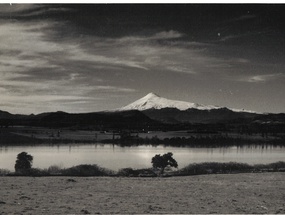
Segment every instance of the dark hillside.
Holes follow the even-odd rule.
[[[218,109],[206,110],[190,109],[183,111],[181,111],[175,108],[165,108],[160,110],[154,109],[149,109],[142,112],[152,119],[166,123],[170,124],[189,123],[225,123],[233,120],[242,119],[250,121],[259,114],[244,112],[235,112],[230,110],[226,108]]]
[[[154,127],[161,124],[151,119],[142,113],[138,111],[126,111],[124,112],[103,112],[85,113],[81,113],[75,114],[63,112],[57,112],[45,113],[37,115],[31,115],[24,118],[20,117],[14,117],[2,119],[2,123],[9,126],[12,125],[37,126],[42,127],[54,127],[58,128],[63,127],[91,127],[94,129],[102,130],[103,129],[138,129],[148,127]]]

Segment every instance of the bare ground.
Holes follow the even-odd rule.
[[[209,175],[163,178],[132,178],[110,177],[0,177],[0,214],[85,214],[89,213],[93,214],[100,213],[106,214],[115,213],[125,214],[144,213],[188,213],[202,214],[207,213],[225,213],[230,214],[237,213],[241,214],[256,213],[285,213],[285,173],[250,173],[248,174]]]

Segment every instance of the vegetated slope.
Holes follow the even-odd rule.
[[[26,115],[16,114],[12,114],[6,111],[4,111],[0,110],[0,120],[7,119],[19,119],[29,117]]]
[[[159,125],[159,123],[151,119],[144,114],[140,112],[135,110],[130,111],[114,112],[105,112],[83,113],[69,113],[58,111],[59,112],[44,113],[36,115],[27,115],[24,117],[18,117],[12,114],[6,115],[10,118],[4,118],[0,119],[0,125],[3,126],[20,125],[29,126],[52,127],[72,127],[76,126],[81,127],[87,127],[89,126],[95,129],[107,129],[111,128],[118,129],[136,129],[148,127],[153,127]]]
[[[59,112],[51,113],[45,116],[35,123],[41,126],[66,127],[75,126],[92,126],[97,129],[116,128],[134,129],[147,126],[151,126],[159,124],[153,120],[152,120],[143,114],[138,111],[126,111],[122,112],[99,112],[91,113],[71,114],[63,112]]]
[[[15,116],[6,111],[1,111],[0,109],[0,119],[10,119],[14,117]]]
[[[248,122],[254,119],[257,114],[253,113],[243,112],[235,112],[226,108],[208,110],[188,109],[184,111],[179,110],[174,108],[165,108],[160,110],[152,109],[145,110],[142,112],[152,119],[160,121],[166,123],[174,124],[181,123],[222,123],[231,122],[235,120],[246,121]]]

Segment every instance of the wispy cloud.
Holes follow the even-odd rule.
[[[24,13],[30,12],[32,10],[38,9],[42,7],[43,6],[31,4],[1,4],[0,7],[0,17],[2,16],[13,15],[13,16]]]
[[[181,39],[187,35],[174,30],[166,31],[159,31],[149,36],[127,36],[116,38],[104,38],[87,34],[83,37],[68,37],[63,38],[56,36],[60,32],[63,24],[53,20],[16,22],[12,21],[1,22],[0,35],[1,40],[0,47],[1,52],[0,64],[1,86],[6,94],[1,96],[2,100],[7,102],[18,101],[25,97],[33,98],[23,101],[25,103],[33,101],[38,104],[49,101],[56,103],[59,108],[61,102],[72,102],[79,105],[92,100],[101,98],[100,93],[108,92],[117,93],[135,93],[136,89],[129,87],[123,87],[115,81],[110,81],[110,72],[114,71],[123,75],[126,72],[162,71],[194,75],[202,71],[198,69],[202,65],[206,68],[220,65],[224,60],[208,56],[205,52],[209,44],[193,42],[186,42]],[[32,9],[27,15],[35,13]],[[18,8],[17,10],[25,10],[25,8]],[[101,77],[96,77],[99,73]]]
[[[94,90],[101,90],[111,92],[135,92],[136,90],[134,89],[121,87],[107,86],[96,86],[95,85]]]
[[[195,74],[194,70],[193,72],[189,67],[182,67],[178,65],[179,66],[168,66],[167,69],[175,72],[178,72],[190,74]]]
[[[236,18],[231,20],[232,21],[242,21],[256,18],[257,16],[254,14],[248,14],[250,13],[246,14],[240,16]]]
[[[248,76],[240,79],[240,81],[248,82],[253,83],[263,83],[271,81],[276,79],[283,78],[285,77],[284,74],[278,73],[276,74],[270,74],[256,75]]]
[[[69,51],[70,56],[67,56],[68,60],[75,61],[84,61],[88,62],[92,64],[102,64],[106,66],[107,68],[110,64],[112,66],[138,68],[138,69],[149,70],[145,67],[140,65],[140,63],[134,60],[129,59],[125,59],[119,56],[115,57],[109,57],[101,55],[87,53],[87,52],[83,50],[79,47],[75,48],[77,49],[73,49]]]
[[[161,81],[158,77],[177,75],[178,79],[185,76],[185,83],[189,80],[203,80],[204,91],[212,81],[210,77],[215,76],[216,80],[230,81],[235,80],[252,83],[264,83],[283,77],[279,70],[274,74],[254,61],[254,57],[250,58],[240,50],[242,46],[229,47],[227,41],[258,34],[258,32],[249,33],[249,31],[229,31],[225,28],[226,35],[221,32],[219,39],[221,43],[211,40],[196,39],[199,31],[196,36],[190,35],[192,31],[181,26],[173,25],[160,24],[154,25],[149,29],[131,31],[132,25],[138,25],[130,21],[129,29],[124,29],[129,22],[123,26],[121,21],[113,20],[109,23],[107,19],[102,23],[121,24],[120,33],[112,33],[120,28],[112,26],[100,26],[101,20],[93,19],[90,10],[87,15],[79,15],[82,21],[71,16],[80,13],[72,11],[75,7],[20,4],[22,5],[0,5],[0,89],[1,109],[12,108],[18,112],[30,112],[29,108],[47,109],[48,104],[53,104],[49,110],[60,109],[78,111],[88,110],[101,105],[94,101],[105,101],[103,97],[110,96],[118,97],[128,94],[136,94],[141,89]],[[240,21],[255,19],[254,15],[246,14],[229,21],[240,24]],[[253,67],[254,67],[253,75],[240,76]],[[63,20],[66,11],[68,16]],[[105,35],[104,30],[109,30]],[[152,79],[148,84],[148,78]],[[102,102],[102,106],[107,104]]]
[[[161,40],[165,40],[183,38],[181,37],[185,36],[184,34],[177,31],[171,30],[167,31],[162,31],[149,36],[127,36],[117,39],[109,39],[109,41],[118,42],[123,42],[121,43],[128,42],[135,42],[146,41]]]
[[[10,17],[23,18],[27,18],[52,13],[56,13],[56,12],[60,13],[69,11],[73,11],[72,10],[71,8],[67,8],[63,6],[57,5],[51,5],[31,4],[14,4],[10,3],[12,4],[1,4],[0,7],[0,17],[5,17],[12,18]]]
[[[262,32],[260,31],[255,31],[243,33],[229,34],[221,34],[220,37],[219,41],[223,42],[236,39],[250,37],[257,36],[261,34],[263,34],[269,31],[267,30],[263,30]]]
[[[147,37],[141,36],[131,36],[119,38],[98,38],[93,40],[96,49],[109,50],[109,55],[123,56],[127,59],[132,60],[131,62],[135,62],[134,67],[143,68],[150,71],[158,70],[162,70],[170,72],[176,72],[188,74],[198,74],[204,71],[209,67],[218,67],[222,64],[227,64],[231,63],[229,60],[221,59],[215,57],[207,53],[208,48],[214,45],[211,44],[198,42],[191,42],[181,39],[187,35],[176,31],[172,30],[170,31],[165,31],[159,32]],[[203,69],[198,70],[199,67]]]

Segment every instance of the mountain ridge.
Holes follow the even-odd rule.
[[[24,115],[14,114],[4,111],[0,111],[0,126],[10,126],[17,125],[53,127],[86,127],[91,126],[98,129],[107,128],[123,129],[142,128],[161,128],[169,126],[175,126],[179,125],[183,127],[190,124],[214,124],[221,123],[225,125],[230,125],[234,124],[238,125],[242,124],[247,125],[255,123],[262,124],[285,124],[285,113],[278,114],[262,113],[253,112],[253,111],[240,110],[210,105],[203,105],[195,103],[167,99],[159,96],[154,93],[150,93],[145,96],[124,107],[118,109],[107,111],[84,113],[69,113],[61,111],[37,114]]]
[[[152,93],[149,93],[145,96],[129,104],[118,109],[116,109],[117,111],[136,110],[143,111],[151,109],[155,109],[157,110],[167,108],[175,108],[181,111],[184,111],[189,109],[206,110],[211,111],[209,110],[225,109],[225,108],[230,110],[234,112],[240,112],[257,113],[257,112],[249,110],[242,109],[238,109],[226,107],[222,107],[213,105],[206,105],[195,103],[183,101],[167,99],[156,94],[151,92]]]

